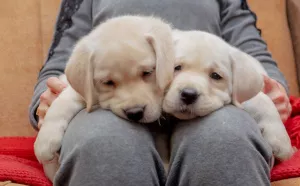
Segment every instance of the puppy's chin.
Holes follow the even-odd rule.
[[[152,123],[156,121],[160,118],[161,114],[161,109],[158,108],[154,111],[153,109],[152,111],[148,110],[145,111],[144,116],[141,120],[138,121],[138,123]],[[128,120],[130,120],[125,116],[123,117]]]
[[[197,117],[198,116],[192,113],[188,113],[176,112],[174,113],[169,113],[171,114],[175,117],[181,120],[189,120]]]
[[[165,112],[179,119],[183,120],[187,120],[192,119],[197,117],[196,113],[192,111],[189,107],[185,106],[182,105],[179,100],[177,101],[171,101],[167,99],[166,98],[163,102],[163,106],[162,107],[164,112]]]
[[[138,121],[134,121],[134,122],[143,123],[151,123],[156,121],[160,118],[161,114],[161,112],[160,105],[146,105],[143,118]],[[126,108],[120,107],[115,107],[111,106],[110,110],[116,115],[124,119],[131,121],[126,115],[123,110],[127,109]]]
[[[216,99],[211,98],[207,97],[200,99],[196,102],[192,104],[188,105],[183,104],[180,100],[179,97],[173,97],[169,99],[167,98],[166,98],[163,103],[163,109],[166,113],[170,114],[179,119],[183,120],[187,120],[192,119],[196,117],[202,117],[207,115],[224,106],[224,102],[222,100]],[[170,102],[171,99],[175,99],[171,101]]]
[[[194,108],[197,105],[191,105],[188,107],[194,107],[192,108],[194,109],[186,109],[185,111],[179,110],[174,110],[171,112],[166,112],[181,120],[187,120],[192,119],[198,117],[202,117],[207,115],[220,108],[222,106],[217,107],[201,108]]]

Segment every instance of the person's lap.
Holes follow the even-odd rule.
[[[148,126],[152,124],[135,124],[122,119],[108,111],[98,110],[88,114],[83,110],[72,120],[66,132],[63,142],[60,159],[61,165],[55,179],[55,184],[60,185],[111,185],[171,185],[243,185],[269,185],[269,167],[268,162],[271,158],[271,151],[269,147],[264,141],[253,119],[245,112],[233,106],[227,106],[205,117],[187,121],[175,121],[169,124],[174,125],[171,141],[171,156],[169,172],[166,177],[161,158],[156,150],[152,133]]]

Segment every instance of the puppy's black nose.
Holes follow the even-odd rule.
[[[190,88],[186,88],[182,90],[181,93],[181,99],[184,103],[188,105],[194,103],[197,99],[199,95],[198,94],[197,90]]]
[[[136,122],[142,119],[144,115],[144,113],[145,107],[134,107],[136,108],[132,108],[125,110],[124,111],[128,119],[133,120],[131,121],[136,121]]]

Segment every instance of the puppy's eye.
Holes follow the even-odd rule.
[[[218,73],[214,72],[210,74],[210,77],[213,79],[217,80],[221,80],[222,78]]]
[[[176,71],[180,71],[182,68],[182,66],[180,65],[177,66],[173,69]]]
[[[115,86],[115,84],[112,80],[108,80],[108,81],[102,83],[108,86]]]
[[[150,76],[153,72],[154,71],[144,71],[142,75],[144,77]]]

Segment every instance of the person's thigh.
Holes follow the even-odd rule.
[[[171,144],[172,148],[170,169],[167,184],[169,186],[181,185],[186,186],[204,185],[211,186],[223,186],[227,185],[234,186],[254,186],[270,185],[269,177],[270,171],[270,163],[272,156],[272,152],[269,145],[265,142],[255,121],[249,114],[242,110],[230,105],[216,111],[207,116],[187,121],[181,121],[176,124],[172,135]]]
[[[120,185],[124,186],[139,185],[163,185],[165,182],[165,174],[162,162],[156,150],[153,138],[149,129],[142,124],[135,124],[115,116],[111,111],[99,110],[89,113],[83,110],[74,117],[66,131],[63,141],[60,156],[60,161],[61,165],[55,177],[54,185],[70,185],[74,186],[89,185],[93,186],[98,185]]]

